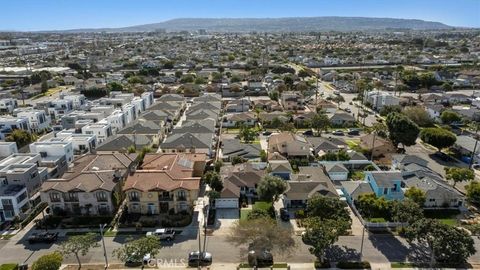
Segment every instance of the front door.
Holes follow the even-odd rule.
[[[169,208],[169,206],[168,202],[160,202],[159,204],[159,208],[161,213],[165,213],[168,212]]]

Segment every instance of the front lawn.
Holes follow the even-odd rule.
[[[428,209],[423,211],[426,218],[428,218],[435,219],[444,224],[453,226],[457,225],[458,221],[456,217],[460,212],[459,210],[455,209]]]
[[[267,211],[267,212],[270,211],[271,207],[273,206],[271,202],[259,201],[258,201],[254,203],[253,208],[254,209],[259,209]]]
[[[248,214],[253,210],[251,209],[241,209],[240,216],[240,220],[246,220],[248,216]]]
[[[384,223],[388,221],[381,217],[378,218],[372,218],[368,219],[369,222],[376,223]]]

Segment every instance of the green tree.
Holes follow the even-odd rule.
[[[355,202],[358,209],[362,215],[368,218],[389,218],[390,212],[391,203],[383,197],[378,197],[373,193],[366,194],[361,194]]]
[[[475,174],[473,170],[468,168],[450,167],[446,167],[445,169],[446,175],[446,179],[449,180],[453,180],[454,182],[454,186],[459,182],[467,181],[471,181],[475,178]]]
[[[255,140],[257,135],[255,130],[253,128],[243,125],[241,125],[240,128],[239,135],[238,135],[240,139],[243,139],[245,143],[249,143]]]
[[[197,77],[194,82],[196,84],[204,84],[208,82],[202,77]]]
[[[405,146],[409,146],[414,145],[420,131],[417,125],[404,115],[399,113],[390,113],[387,117],[386,122],[389,133],[389,137],[393,144],[397,147],[400,142]]]
[[[214,171],[218,173],[223,165],[223,162],[221,160],[217,160],[216,162],[215,160],[214,167]]]
[[[461,116],[457,113],[453,111],[446,110],[441,113],[440,118],[443,124],[450,124],[461,121]]]
[[[435,147],[440,151],[445,148],[447,148],[451,146],[456,142],[456,138],[455,134],[445,129],[441,128],[424,128],[420,133],[420,137],[422,141],[431,145]]]
[[[223,189],[223,183],[218,173],[213,171],[208,171],[208,172],[204,174],[203,179],[205,183],[209,185],[212,189],[218,192],[221,192]]]
[[[418,206],[423,207],[425,203],[426,199],[426,193],[422,190],[418,188],[414,187],[409,187],[405,192],[404,196],[410,200],[418,204]]]
[[[16,142],[19,149],[31,143],[36,139],[34,135],[22,129],[15,129],[11,134],[7,136],[5,140],[8,142]]]
[[[322,131],[326,131],[331,124],[330,125],[330,121],[327,115],[323,113],[319,112],[321,113],[318,113],[313,117],[311,122],[311,126],[318,134],[320,137]]]
[[[304,79],[304,78],[309,76],[309,73],[305,70],[303,69],[298,72],[298,76],[303,79]]]
[[[341,220],[345,220],[351,222],[349,211],[347,209],[348,205],[336,197],[328,197],[317,194],[308,199],[306,211],[309,217],[314,217],[319,218],[322,220],[326,219]]]
[[[285,228],[279,225],[276,221],[271,218],[267,218],[263,218],[249,219],[236,221],[232,227],[228,236],[227,237],[227,241],[237,245],[244,245],[248,244],[251,248],[259,250],[268,249],[275,253],[289,253],[295,246],[295,240],[293,237],[293,230],[289,228]]]
[[[325,256],[325,251],[336,242],[338,241],[338,237],[346,232],[350,228],[350,224],[345,220],[341,219],[337,220],[331,219],[323,220],[319,218],[308,218],[306,223],[306,227],[305,234],[302,235],[302,239],[307,245],[312,246],[309,249],[310,253],[315,256],[323,263]]]
[[[72,236],[66,241],[61,243],[60,247],[60,251],[63,255],[68,256],[73,254],[76,258],[80,269],[81,267],[80,255],[85,256],[89,251],[92,248],[98,247],[99,245],[97,242],[97,237],[95,233],[87,233],[89,234],[82,235]]]
[[[436,84],[437,82],[435,78],[433,73],[431,72],[428,72],[420,74],[419,79],[420,83],[423,87],[428,89],[432,86]]]
[[[433,125],[433,121],[426,110],[419,106],[411,106],[404,108],[403,113],[404,114],[411,120],[419,126],[424,127],[430,127]]]
[[[123,85],[117,82],[112,82],[107,84],[107,88],[111,91],[123,91]]]
[[[48,85],[47,81],[42,81],[41,86],[41,92],[43,93],[47,92],[49,88]]]
[[[401,201],[394,201],[391,208],[391,214],[394,221],[399,222],[405,222],[411,224],[420,219],[424,217],[422,208],[414,201],[409,199],[406,199]]]
[[[182,77],[183,73],[182,71],[175,71],[175,77],[179,79],[180,78]]]
[[[381,116],[387,117],[386,116],[389,114],[393,112],[401,113],[402,111],[402,107],[399,105],[386,105],[381,108],[379,112]]]
[[[480,182],[474,181],[473,181],[466,185],[466,191],[467,191],[466,195],[468,200],[473,203],[478,205],[479,203],[480,205]]]
[[[430,249],[430,267],[433,267],[436,260],[438,262],[459,265],[463,263],[472,255],[476,252],[473,239],[471,237],[465,230],[444,224],[432,219],[420,219],[407,227],[406,226],[405,235],[406,239],[410,242],[416,241],[421,244],[425,244]]]
[[[257,192],[260,199],[264,201],[273,202],[277,201],[278,197],[286,191],[287,186],[284,180],[278,177],[274,176],[267,175],[262,178],[262,179],[259,183],[257,188]]]
[[[160,241],[158,237],[154,236],[147,236],[138,239],[129,241],[113,251],[113,255],[121,261],[125,262],[129,260],[136,262],[143,262],[143,258],[148,254],[154,256],[158,254],[161,248]]]
[[[270,218],[269,212],[264,209],[261,209],[255,208],[250,212],[248,213],[247,218],[249,220],[263,218]]]
[[[260,158],[262,162],[267,162],[267,160],[268,156],[266,151],[265,150],[261,150],[260,153]]]
[[[52,252],[54,253],[44,255],[40,257],[35,261],[33,263],[31,267],[32,270],[56,270],[60,269],[63,259],[61,253],[57,252]]]

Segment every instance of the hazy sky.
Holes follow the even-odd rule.
[[[219,18],[224,17],[279,17],[324,16],[352,16],[375,17],[410,18],[442,22],[454,26],[480,27],[480,0],[0,0],[0,6],[2,10],[0,18],[0,30],[45,30],[83,28],[117,27],[159,22],[174,18],[193,17],[197,18],[214,17]]]

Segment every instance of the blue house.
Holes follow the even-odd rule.
[[[365,176],[366,180],[370,185],[373,191],[377,197],[383,197],[388,200],[403,200],[404,194],[402,189],[403,185],[403,181],[402,174],[396,171],[374,171],[370,172],[366,172]]]

